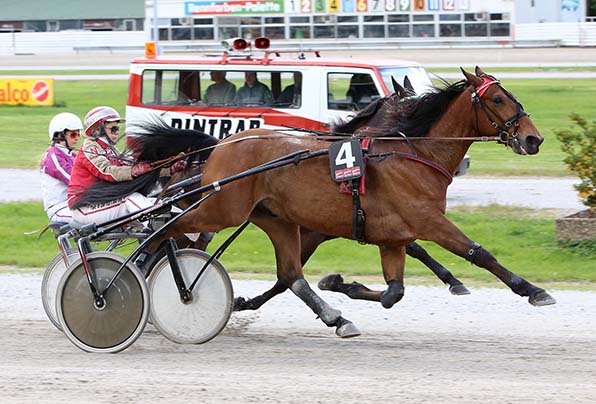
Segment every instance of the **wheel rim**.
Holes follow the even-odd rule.
[[[127,266],[116,279],[104,296],[105,306],[100,309],[96,308],[81,260],[78,260],[63,278],[59,291],[59,298],[58,314],[64,330],[71,341],[84,350],[96,352],[116,352],[126,348],[136,340],[142,331],[146,323],[148,312],[148,295],[144,281],[142,277],[137,270]],[[115,253],[100,252],[88,254],[88,261],[95,274],[98,290],[103,290],[125,259]]]
[[[192,301],[186,304],[182,302],[175,284],[167,257],[157,264],[149,281],[149,287],[152,304],[151,313],[153,324],[166,338],[178,343],[204,343],[218,335],[228,322],[232,310],[233,294],[231,282],[224,268],[218,261],[214,260],[200,278],[192,292]],[[183,249],[176,252],[185,284],[189,286],[210,256],[200,250]]]
[[[50,263],[46,269],[42,280],[41,293],[42,302],[45,313],[52,324],[60,330],[62,330],[58,318],[56,308],[56,296],[59,284],[62,277],[67,270],[67,267],[64,263],[62,255],[58,254]],[[76,249],[70,249],[66,252],[69,259],[74,258],[78,255]]]

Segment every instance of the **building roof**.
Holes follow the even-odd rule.
[[[67,20],[90,19],[110,19],[133,18],[145,18],[145,0],[51,0],[2,0],[0,3],[1,10],[0,15],[0,21],[23,21],[46,20]]]

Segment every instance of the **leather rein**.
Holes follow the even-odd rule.
[[[343,138],[368,137],[372,140],[393,140],[406,141],[412,154],[397,152],[389,152],[372,155],[368,157],[388,157],[393,155],[419,162],[435,169],[448,179],[450,184],[453,176],[443,167],[427,159],[417,156],[411,141],[425,140],[436,141],[459,141],[482,142],[495,141],[499,144],[509,145],[509,140],[519,146],[518,134],[519,120],[525,116],[529,116],[523,109],[523,107],[511,93],[504,89],[496,78],[486,74],[481,76],[483,83],[477,87],[471,84],[471,99],[474,111],[474,121],[476,132],[479,132],[478,119],[478,109],[482,110],[486,118],[496,131],[496,136],[460,137],[409,137],[400,132],[400,137],[372,137],[363,135],[373,133],[385,133],[385,131],[369,127],[364,127],[357,130],[354,135],[350,134],[312,130],[287,126],[285,130],[310,133],[310,138],[317,140],[338,140]],[[508,119],[504,119],[480,99],[491,85],[497,85],[516,105],[517,113]],[[210,149],[214,149],[225,144],[218,144],[190,152],[183,153],[154,163],[156,168],[170,163],[174,161]],[[277,138],[285,136],[290,137],[295,136],[290,134],[278,134],[274,135],[255,135],[233,140],[226,143],[255,139]],[[513,127],[513,132],[508,131]]]

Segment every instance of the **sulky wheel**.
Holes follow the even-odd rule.
[[[49,264],[44,273],[41,286],[41,295],[43,307],[45,312],[52,324],[60,330],[62,330],[61,326],[58,320],[56,309],[56,296],[59,284],[62,277],[67,270],[67,267],[64,262],[62,254],[58,254]],[[66,253],[70,262],[74,262],[79,256],[78,250],[75,248],[71,248],[66,251]]]
[[[105,352],[110,353],[122,351],[132,344],[141,334],[146,324],[149,311],[149,296],[146,283],[142,275],[133,264],[128,264],[105,293],[100,305],[96,304],[88,282],[82,261],[79,259],[70,266],[60,282],[57,295],[57,314],[64,333],[74,345],[88,352]],[[125,259],[114,252],[90,252],[86,258],[94,275],[97,289],[102,292]]]
[[[193,343],[197,344],[206,342],[217,336],[226,325],[230,317],[233,304],[233,290],[231,281],[225,269],[217,260],[213,260],[199,279],[192,292],[192,297],[188,303],[183,302],[177,289],[167,255],[157,263],[149,279],[149,289],[151,300],[151,313],[152,323],[162,335],[174,342],[181,343]],[[176,255],[186,287],[188,288],[210,256],[203,251],[192,249],[181,249],[176,251]]]

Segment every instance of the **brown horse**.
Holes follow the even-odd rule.
[[[409,114],[397,120],[385,117],[387,127],[370,129],[385,131],[386,135],[375,139],[369,147],[366,179],[367,193],[362,196],[362,205],[367,214],[364,234],[367,242],[379,246],[384,277],[388,287],[380,296],[371,296],[371,300],[380,300],[384,308],[390,308],[404,296],[403,277],[406,245],[417,239],[433,241],[446,249],[491,272],[520,296],[528,296],[531,304],[539,306],[556,303],[549,294],[506,269],[488,251],[470,239],[445,217],[446,191],[454,171],[473,141],[491,139],[506,143],[516,154],[537,154],[543,139],[519,102],[494,79],[477,68],[475,75],[464,71],[466,80],[435,91],[419,98]],[[330,179],[328,157],[316,157],[231,182],[184,217],[170,229],[170,233],[216,231],[235,226],[249,220],[266,232],[273,244],[276,255],[278,284],[288,287],[314,311],[326,325],[337,327],[336,332],[341,337],[359,335],[358,330],[318,296],[303,278],[300,253],[300,227],[337,237],[352,238],[352,200],[337,192],[337,185]],[[201,183],[218,185],[219,180],[300,150],[320,151],[327,148],[329,144],[306,137],[298,138],[267,130],[257,129],[233,135],[217,145],[206,162]],[[399,132],[408,134],[415,153],[400,139]]]

